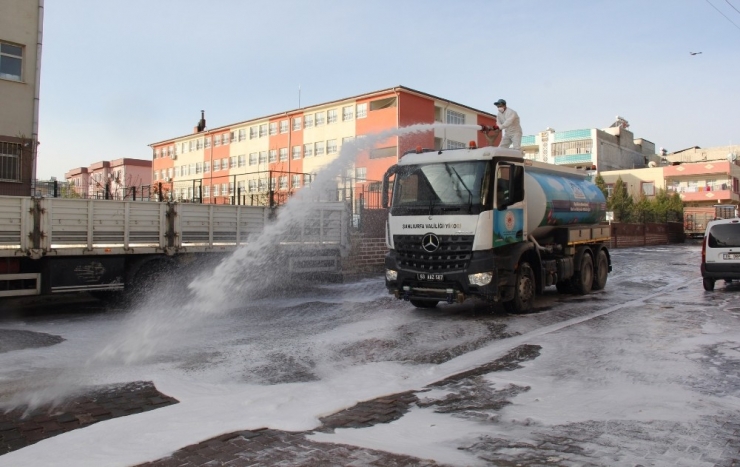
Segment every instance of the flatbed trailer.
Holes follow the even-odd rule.
[[[275,212],[270,207],[254,206],[47,198],[0,196],[0,297],[49,294],[86,291],[123,291],[149,279],[155,270],[167,270],[198,257],[228,254],[252,241],[268,227]],[[349,214],[346,204],[341,202],[324,202],[311,205],[308,212],[292,230],[290,238],[279,238],[275,240],[279,248],[290,251],[289,260],[282,266],[290,273],[339,273],[340,257],[349,250]]]

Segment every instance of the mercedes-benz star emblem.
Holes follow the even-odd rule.
[[[439,237],[434,234],[430,233],[423,236],[422,241],[422,247],[426,252],[431,253],[435,252],[439,248],[440,244]]]

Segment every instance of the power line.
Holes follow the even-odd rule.
[[[708,0],[704,0],[709,4],[724,17],[730,22],[738,29],[740,30],[740,26],[739,26],[735,23],[720,10]]]
[[[736,11],[739,13],[740,13],[740,10],[739,10],[732,5],[729,0],[725,0],[728,4],[729,5]]]

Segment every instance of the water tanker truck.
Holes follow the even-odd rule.
[[[445,151],[418,149],[406,154],[386,172],[383,182],[383,203],[389,210],[385,237],[389,251],[385,259],[386,285],[390,293],[420,308],[433,308],[440,302],[461,302],[470,297],[476,297],[490,304],[501,303],[508,312],[523,313],[532,311],[535,296],[554,284],[560,293],[586,294],[604,288],[611,265],[609,250],[609,226],[602,224],[606,209],[605,197],[599,188],[587,179],[587,173],[575,169],[522,159],[520,151],[495,147],[471,148]]]

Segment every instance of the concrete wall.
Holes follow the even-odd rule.
[[[628,193],[636,200],[642,192],[642,184],[646,182],[654,182],[655,194],[660,189],[666,189],[663,171],[663,167],[657,167],[655,168],[646,168],[631,170],[617,170],[600,173],[606,184],[615,184],[617,179],[621,177],[622,181],[628,185]]]

